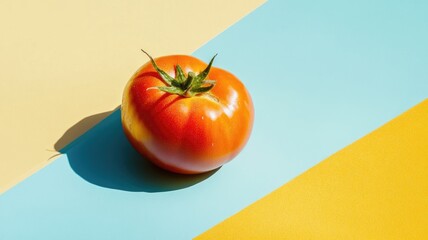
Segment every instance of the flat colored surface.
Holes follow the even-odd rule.
[[[80,0],[70,2],[60,1],[0,1],[0,112],[0,144],[2,148],[0,156],[0,193],[49,163],[50,158],[60,149],[100,121],[120,104],[123,86],[136,70],[147,59],[138,49],[143,48],[155,56],[178,53],[190,54],[206,42],[264,2],[263,0],[212,0],[149,1],[91,2]],[[86,124],[68,131],[71,126],[88,117]],[[196,9],[211,9],[202,11]]]
[[[287,184],[196,238],[200,240],[209,239],[426,239],[428,234],[428,99],[380,128],[328,158]]]
[[[338,1],[279,1],[271,0],[196,51],[194,55],[206,61],[218,52],[215,65],[231,71],[243,81],[252,95],[256,111],[254,130],[248,145],[237,158],[214,173],[192,179],[184,179],[158,171],[136,154],[123,135],[117,111],[65,149],[65,154],[51,164],[0,196],[0,239],[68,239],[116,239],[124,236],[128,239],[188,239],[199,235],[348,145],[425,99],[428,91],[428,54],[427,3],[423,1],[404,2],[378,1],[361,1],[353,3]],[[137,45],[132,51],[142,64]],[[71,129],[85,124],[84,119]],[[104,94],[118,94],[114,91]]]

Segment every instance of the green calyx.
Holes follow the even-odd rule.
[[[211,59],[207,67],[203,71],[196,75],[194,72],[189,72],[186,76],[181,67],[178,65],[175,66],[175,78],[171,76],[157,66],[157,65],[153,58],[145,51],[141,49],[150,59],[153,66],[167,86],[163,86],[155,87],[154,88],[168,93],[173,94],[179,95],[184,97],[205,96],[213,100],[218,101],[209,91],[215,86],[216,81],[206,79],[211,68],[213,62],[217,54]]]

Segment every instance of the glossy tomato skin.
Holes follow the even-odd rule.
[[[216,80],[216,86],[209,92],[219,100],[218,102],[204,96],[184,97],[164,92],[154,87],[166,86],[149,61],[139,69],[129,81],[124,90],[122,105],[122,124],[127,137],[135,148],[155,164],[169,171],[186,174],[193,174],[205,172],[218,168],[235,157],[242,149],[248,140],[253,126],[254,114],[253,104],[249,93],[241,82],[232,74],[224,70],[212,67],[207,79]],[[171,76],[175,78],[175,66],[179,65],[186,74],[190,71],[198,73],[204,70],[207,64],[191,56],[177,55],[155,58],[157,65]]]

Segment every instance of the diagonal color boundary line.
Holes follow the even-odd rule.
[[[368,135],[341,150],[304,173],[196,238],[201,240],[208,239],[371,239],[424,239],[428,234],[428,173],[428,99],[427,99]]]
[[[139,49],[143,47],[155,56],[177,53],[189,54],[223,31],[262,4],[264,0],[205,1],[203,6],[211,11],[194,11],[194,7],[201,7],[201,2],[196,0],[184,0],[178,4],[174,1],[145,1],[122,3],[110,3],[102,5],[80,1],[69,3],[32,3],[18,2],[0,3],[0,27],[4,37],[0,39],[0,62],[3,67],[0,78],[6,80],[0,82],[0,107],[2,115],[0,143],[2,147],[0,166],[0,194],[45,166],[54,159],[55,152],[93,126],[103,118],[120,103],[122,90],[126,81],[145,60]],[[199,29],[194,33],[190,32],[182,33],[182,25],[189,29]],[[73,124],[86,122],[78,128],[70,128]],[[221,11],[221,19],[217,16]]]

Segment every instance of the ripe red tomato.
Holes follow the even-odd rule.
[[[146,53],[151,60],[140,68],[129,81],[124,90],[122,106],[122,123],[126,136],[137,150],[157,165],[169,171],[186,174],[200,173],[216,169],[232,159],[242,150],[250,135],[252,128],[254,116],[253,104],[249,93],[241,81],[229,72],[211,66],[215,55],[208,65],[195,57],[183,55],[176,55],[160,57],[154,60]]]

